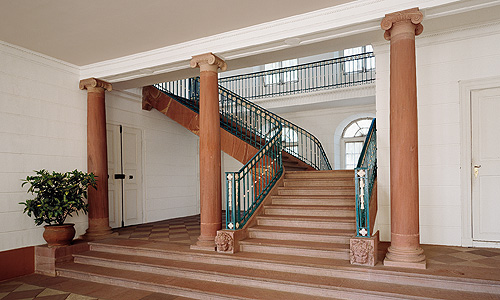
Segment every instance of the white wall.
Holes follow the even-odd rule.
[[[79,90],[79,68],[60,61],[10,45],[0,42],[0,251],[45,243],[42,237],[43,227],[34,225],[33,219],[22,213],[23,206],[18,203],[31,198],[26,192],[27,187],[21,188],[21,179],[42,168],[64,172],[76,169],[87,171],[86,140],[86,91]],[[142,130],[143,157],[144,222],[149,222],[199,213],[198,137],[154,109],[149,112],[141,110],[141,101],[140,90],[135,90],[136,94],[118,91],[106,92],[107,116],[109,123],[120,124]],[[87,216],[81,215],[67,220],[76,224],[77,236],[85,233],[87,226]]]
[[[21,188],[21,179],[34,173],[31,171],[44,168],[50,171],[54,170],[63,172],[77,169],[86,170],[86,92],[78,90],[79,72],[76,67],[36,54],[0,42],[0,251],[32,245],[45,243],[42,238],[43,226],[36,227],[32,218],[22,213],[23,206],[17,203],[32,198],[26,193],[27,187]],[[67,220],[76,224],[77,234],[82,234],[87,227],[85,215]]]
[[[421,243],[430,244],[462,245],[461,234],[466,225],[462,225],[462,198],[468,197],[462,193],[461,172],[469,172],[460,168],[461,156],[461,140],[462,128],[459,88],[459,81],[491,77],[500,75],[500,25],[496,23],[466,28],[458,28],[450,32],[427,34],[417,37],[417,76],[418,98],[419,136],[420,225]],[[389,188],[390,184],[389,165],[389,48],[388,43],[376,46],[377,82],[377,100],[378,184],[379,213],[377,222],[381,233],[381,240],[390,240],[390,205]]]

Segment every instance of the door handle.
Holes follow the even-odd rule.
[[[125,179],[125,174],[114,174],[114,179]]]
[[[478,176],[479,170],[481,167],[481,165],[474,165],[474,175],[476,179]]]

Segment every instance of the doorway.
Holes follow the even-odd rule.
[[[497,118],[500,111],[500,87],[496,87],[471,91],[471,133],[472,149],[470,170],[471,178],[472,216],[472,238],[474,242],[500,242],[500,219],[499,215],[500,211],[500,124]]]
[[[107,124],[108,169],[109,213],[109,217],[110,227],[116,228],[143,223],[142,171],[142,132],[138,129],[119,125]]]

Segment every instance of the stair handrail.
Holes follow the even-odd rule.
[[[219,109],[221,116],[221,127],[260,150],[237,172],[226,172],[226,229],[235,230],[242,228],[253,214],[283,173],[282,156],[282,124],[268,111],[261,107],[220,86],[219,87]],[[189,99],[174,94],[167,90],[164,84],[155,85],[158,89],[187,107],[198,113],[199,107],[199,80],[195,78],[187,82],[186,86],[190,86]]]
[[[224,87],[219,84],[219,94],[225,93],[229,93],[242,99],[249,105],[264,111],[268,114],[282,123],[282,144],[283,150],[317,170],[330,170],[332,169],[325,151],[320,141],[312,134],[308,131],[289,121],[250,101],[240,96]],[[173,82],[156,84],[155,86],[196,112],[199,110],[199,77],[194,77]],[[247,141],[253,146],[260,148],[263,144],[255,144],[254,141]],[[221,120],[221,125],[225,129],[232,133],[230,128],[226,128],[227,124]],[[244,135],[239,137],[245,140]],[[183,95],[178,97],[177,93]]]
[[[355,203],[356,207],[356,223],[357,227],[356,232],[356,237],[371,237],[373,233],[371,218],[376,216],[370,216],[370,206],[372,199],[372,193],[377,173],[377,152],[376,129],[376,119],[374,118],[371,124],[362,149],[355,172],[355,181],[356,199]],[[372,212],[372,214],[376,214],[376,212]]]

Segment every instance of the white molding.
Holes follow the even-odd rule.
[[[79,74],[81,69],[77,66],[66,62],[31,50],[15,45],[5,42],[0,40],[0,52],[5,54],[14,56],[19,58],[26,59],[39,64],[58,69],[62,71],[68,72],[72,74]]]
[[[87,65],[81,67],[81,78],[96,77],[114,83],[149,76],[140,72],[144,69],[152,69],[155,75],[189,68],[189,61],[193,55],[209,52],[217,53],[227,60],[268,52],[290,47],[284,44],[284,40],[291,38],[298,37],[306,44],[342,36],[346,36],[379,29],[379,23],[386,13],[393,12],[415,7],[415,1],[405,0],[360,0],[307,13],[206,37],[170,46],[123,57]],[[422,0],[417,3],[421,10],[458,3],[458,0]],[[439,11],[441,16],[446,12]],[[472,0],[476,3],[480,0]]]
[[[416,47],[420,47],[431,46],[438,44],[442,44],[457,41],[467,40],[473,38],[488,36],[500,33],[500,20],[496,21],[485,23],[466,26],[456,27],[452,29],[438,32],[434,32],[427,34],[423,34],[416,38]]]
[[[472,179],[471,172],[471,161],[472,151],[471,147],[472,143],[471,126],[471,92],[475,90],[479,90],[497,87],[500,87],[500,75],[494,77],[490,77],[463,81],[459,81],[460,95],[460,104],[461,144],[460,142],[461,156],[460,166],[461,188],[462,218],[462,246],[467,247],[477,246],[480,247],[492,247],[494,243],[473,241],[472,232],[472,204],[471,183]]]

